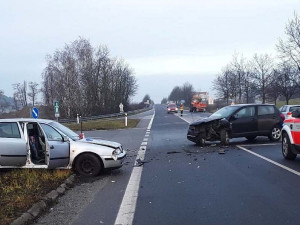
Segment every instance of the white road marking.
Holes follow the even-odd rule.
[[[241,144],[240,146],[248,147],[255,146],[271,146],[282,145],[279,143],[272,143],[274,144],[270,143],[265,143],[267,144]]]
[[[133,168],[124,196],[121,204],[119,210],[117,217],[115,221],[115,225],[132,225],[133,220],[135,212],[138,195],[139,187],[143,168],[142,164],[141,166]],[[146,146],[140,146],[136,160],[139,159],[143,161],[145,156],[146,150]],[[154,113],[151,119],[147,129],[148,130],[150,131],[155,115],[155,110]],[[147,144],[148,143],[144,142],[141,144],[145,143]]]
[[[144,142],[148,142],[148,138],[144,138],[143,142],[144,140]]]
[[[176,116],[180,118],[189,124],[192,122],[190,121],[184,117],[184,114],[183,116],[177,115]]]
[[[300,172],[299,172],[288,167],[274,161],[270,159],[256,153],[245,148],[241,146],[237,145],[238,148],[245,151],[258,157],[275,165],[292,173],[298,176],[300,176]]]
[[[147,146],[147,142],[143,142],[142,141],[141,146]]]

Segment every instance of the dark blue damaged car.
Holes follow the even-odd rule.
[[[267,136],[272,141],[278,141],[281,136],[281,130],[284,119],[284,117],[276,107],[275,105],[265,104],[238,104],[224,107],[212,114],[210,117],[202,118],[190,124],[187,135],[187,139],[195,143],[203,146],[206,141],[221,141],[221,144],[228,145],[231,138],[244,137],[249,140],[253,140],[258,136]]]

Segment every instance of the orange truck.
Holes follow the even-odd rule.
[[[190,110],[190,112],[206,112],[207,103],[207,99],[208,93],[206,92],[195,92],[191,101]]]

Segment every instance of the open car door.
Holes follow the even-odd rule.
[[[61,133],[60,133],[55,129],[51,126],[46,124],[40,124],[41,127],[46,136],[45,141],[46,139],[46,156],[48,159],[48,168],[51,169],[60,167],[64,167],[68,166],[70,158],[70,144],[69,142],[64,140],[64,138]]]
[[[0,125],[0,166],[7,166],[20,167],[25,165],[26,164],[27,156],[27,146],[25,138],[23,132],[20,128],[20,127],[19,123],[15,122],[1,122]]]

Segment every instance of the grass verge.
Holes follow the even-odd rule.
[[[52,190],[57,188],[58,186],[62,184],[65,179],[71,175],[71,170],[54,170],[32,169],[14,169],[16,170],[0,171],[0,225],[7,225],[20,216],[25,212],[35,203],[39,200],[45,195]]]
[[[289,101],[289,105],[300,105],[300,98],[296,98],[294,99],[290,99]],[[286,105],[286,101],[277,101],[276,106],[279,108],[284,105]]]
[[[109,120],[105,120],[101,119],[103,120],[96,120],[84,121],[82,124],[82,128],[84,131],[95,130],[100,130],[117,129],[132,128],[136,127],[140,120],[138,119],[128,119],[128,125],[126,128],[125,125],[124,119]],[[64,125],[68,127],[72,130],[76,131],[80,131],[80,124],[74,123],[65,123]]]

